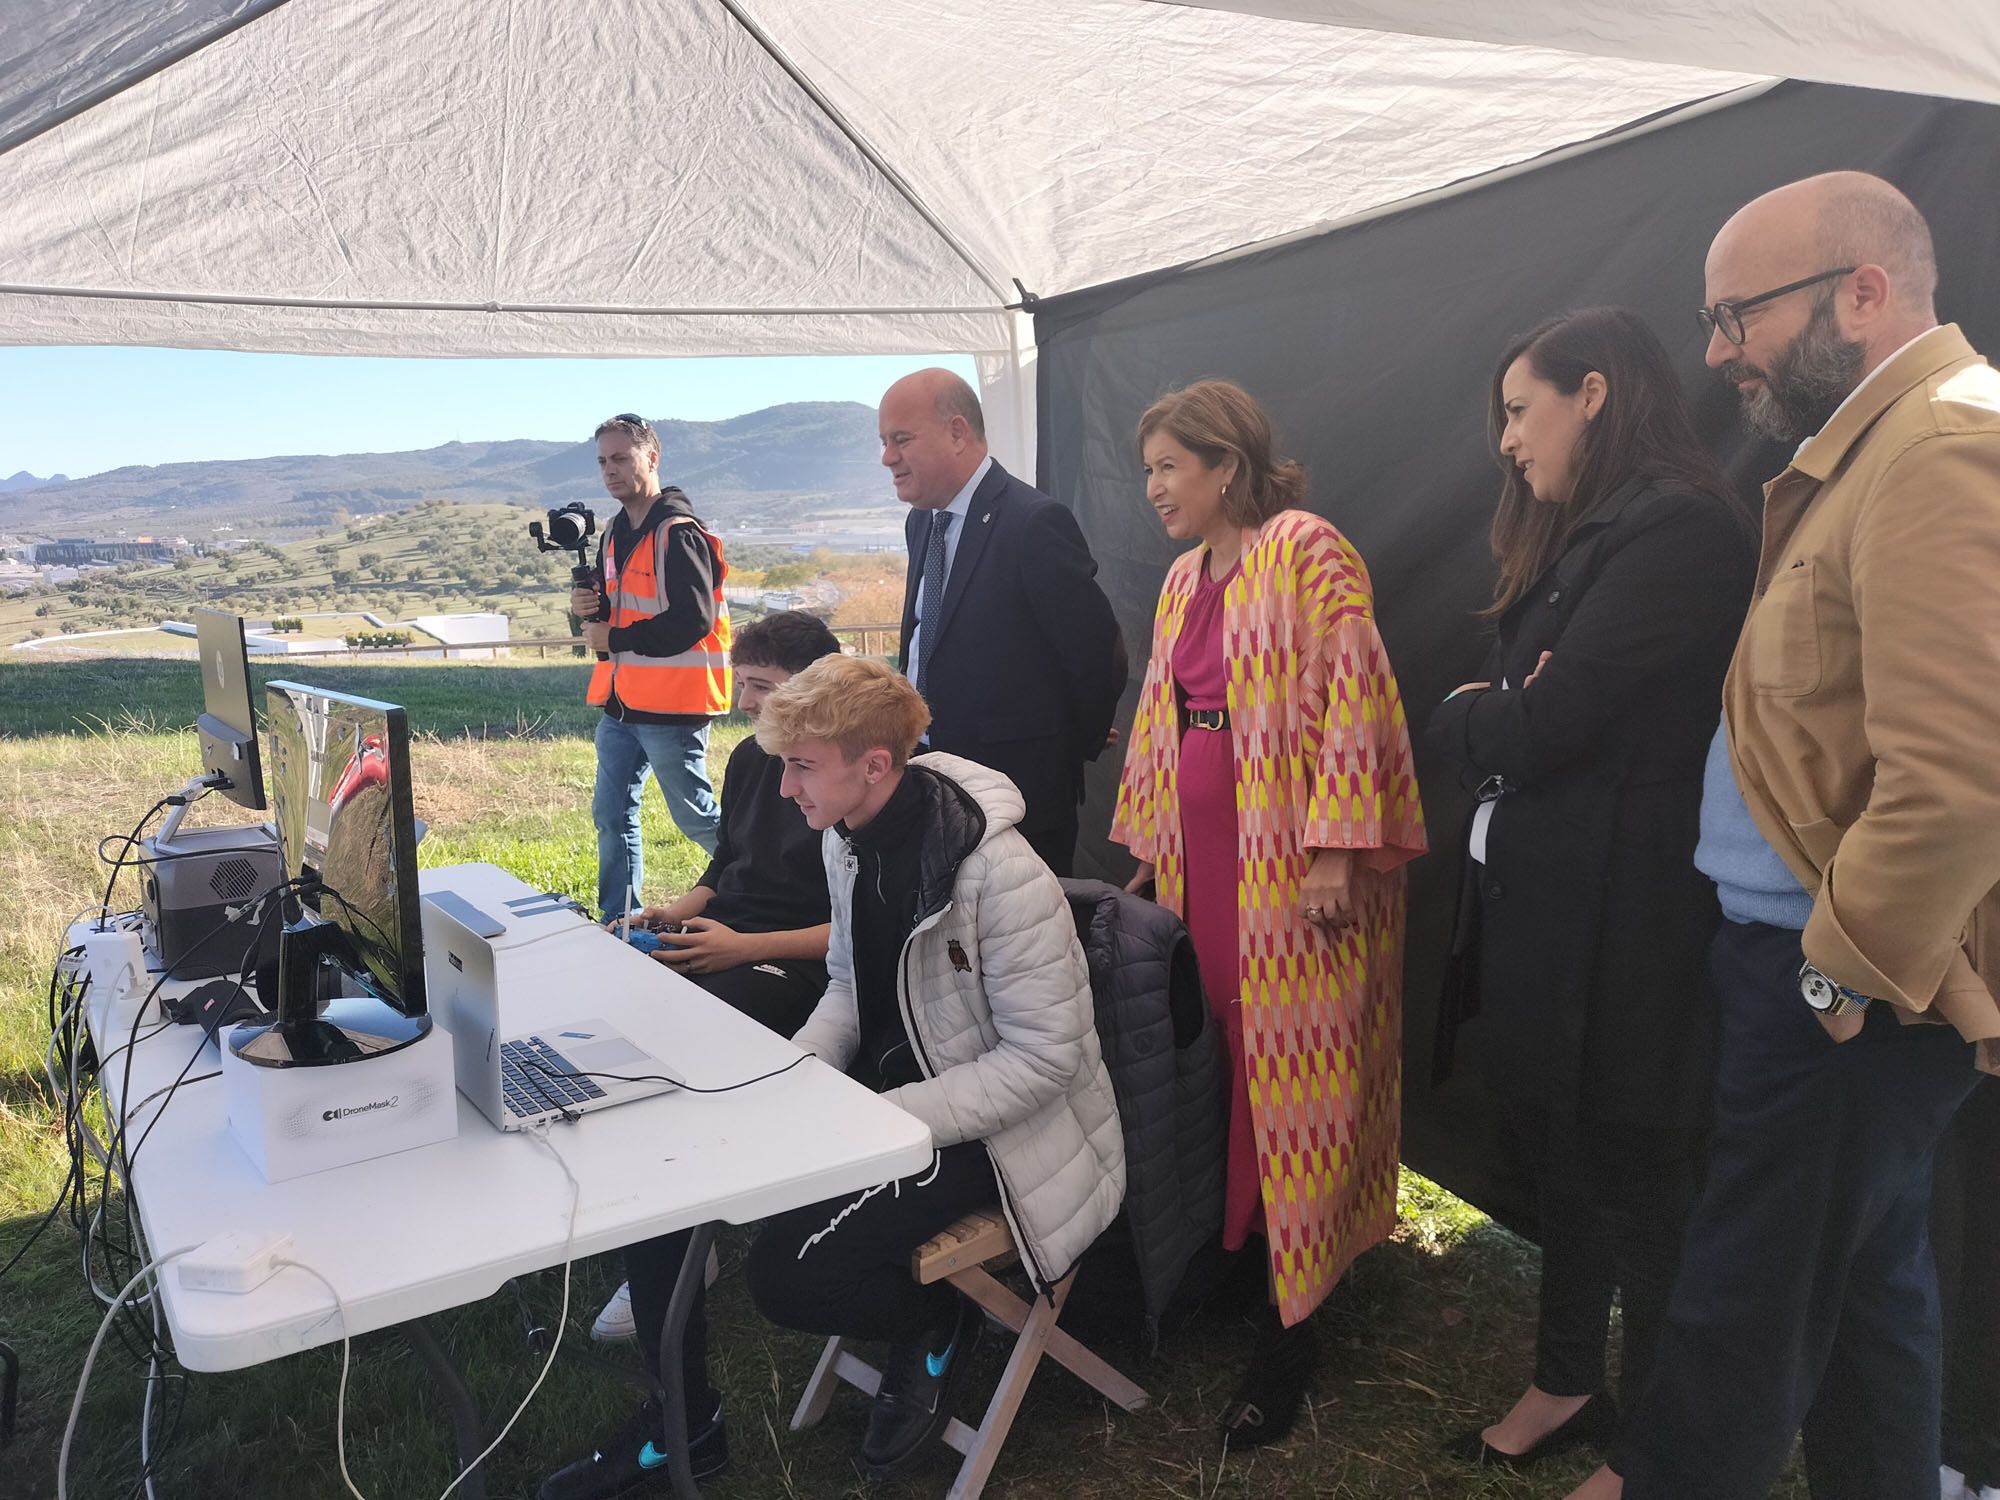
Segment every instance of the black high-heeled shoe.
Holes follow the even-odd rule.
[[[1549,1458],[1588,1444],[1602,1444],[1616,1432],[1618,1421],[1617,1405],[1607,1393],[1601,1392],[1592,1395],[1568,1420],[1521,1454],[1511,1454],[1495,1448],[1485,1441],[1482,1428],[1475,1428],[1449,1439],[1445,1451],[1451,1456],[1472,1465],[1523,1471]]]

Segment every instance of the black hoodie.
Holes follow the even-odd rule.
[[[957,867],[985,836],[985,814],[972,796],[952,780],[926,768],[911,766],[880,811],[859,830],[837,826],[857,864],[848,919],[860,1040],[848,1074],[877,1093],[919,1081],[924,1076],[901,1016],[897,976],[903,950],[916,925],[948,902]]]

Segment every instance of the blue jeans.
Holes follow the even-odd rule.
[[[1860,1035],[1836,1046],[1799,995],[1800,934],[1781,928],[1723,921],[1711,954],[1723,1029],[1707,1182],[1690,1226],[1650,1380],[1627,1424],[1624,1500],[1763,1500],[1780,1473],[1802,1428],[1807,1478],[1814,1500],[1936,1500],[1939,1487],[1941,1334],[1937,1280],[1927,1230],[1933,1159],[1939,1138],[1976,1081],[1971,1048],[1949,1025],[1901,1025],[1885,1003],[1871,1005]]]
[[[716,845],[720,809],[707,773],[708,725],[632,724],[603,714],[596,727],[597,774],[592,808],[599,856],[598,906],[605,918],[623,914],[628,902],[635,910],[642,904],[643,862],[640,815],[642,793],[649,770],[657,781],[673,821],[683,834],[712,856]]]

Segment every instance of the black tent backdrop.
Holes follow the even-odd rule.
[[[1779,183],[1837,167],[1873,170],[1904,188],[1930,219],[1939,244],[1941,317],[1959,322],[1977,347],[2000,352],[2000,285],[1990,259],[2000,240],[2000,108],[1829,86],[1784,83],[1754,98],[1405,211],[1207,267],[1160,274],[1041,303],[1035,313],[1040,356],[1041,487],[1073,503],[1141,673],[1159,584],[1175,552],[1144,500],[1132,436],[1138,416],[1155,396],[1200,377],[1228,376],[1258,395],[1275,417],[1281,449],[1308,464],[1313,505],[1349,535],[1371,567],[1381,625],[1416,731],[1436,701],[1478,667],[1484,644],[1472,614],[1489,596],[1494,569],[1484,539],[1499,481],[1483,427],[1492,363],[1510,335],[1563,308],[1619,302],[1647,315],[1682,367],[1701,425],[1750,498],[1787,455],[1744,434],[1725,385],[1704,367],[1697,323],[1705,249],[1716,227],[1742,202]],[[1427,1088],[1437,995],[1467,806],[1464,789],[1420,754],[1419,769],[1434,855],[1413,867],[1405,1016],[1406,1160],[1503,1219],[1525,1223],[1491,1130],[1490,1103],[1471,1075],[1478,1023],[1460,1033],[1458,1074],[1440,1091]],[[1093,771],[1080,863],[1119,879],[1132,867],[1123,852],[1104,843],[1119,765],[1110,753]]]

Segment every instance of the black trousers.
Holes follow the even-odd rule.
[[[1724,921],[1711,954],[1723,1025],[1715,1117],[1704,1188],[1692,1221],[1649,1384],[1628,1427],[1621,1466],[1625,1500],[1764,1500],[1802,1428],[1808,1481],[1815,1500],[1935,1500],[1938,1492],[1941,1342],[1938,1291],[1927,1228],[1935,1146],[1976,1080],[1970,1046],[1946,1025],[1902,1025],[1886,1003],[1871,1006],[1859,1036],[1836,1045],[1799,995],[1800,935],[1787,930]]]
[[[2000,1079],[1984,1077],[1957,1116],[1940,1149],[1931,1229],[1936,1241],[1944,1324],[1942,1460],[1966,1476],[1968,1490],[2000,1486],[2000,1195],[1994,1188],[1995,1163],[2000,1161]]]
[[[684,976],[734,1008],[789,1038],[801,1027],[824,992],[828,980],[825,964],[810,960],[784,960]],[[657,1378],[660,1373],[658,1339],[670,1298],[692,1237],[684,1231],[627,1246],[624,1256],[637,1336],[648,1370]],[[697,1289],[682,1344],[682,1366],[689,1430],[700,1431],[713,1415],[719,1398],[707,1378],[705,1289]]]
[[[681,1231],[627,1246],[623,1253],[638,1341],[649,1372],[658,1380],[661,1372],[659,1339],[668,1304],[689,1248],[692,1231]],[[717,1410],[720,1398],[708,1379],[705,1288],[697,1287],[684,1332],[681,1364],[688,1432],[703,1431]]]
[[[781,1035],[791,1037],[803,1026],[827,988],[829,974],[823,961],[796,959],[766,961],[703,974],[685,974],[686,978],[722,1001]]]
[[[1075,852],[1079,830],[1079,821],[1073,812],[1063,823],[1021,829],[1024,838],[1053,873],[1062,878],[1073,876]]]
[[[759,1312],[773,1323],[807,1332],[908,1344],[946,1325],[956,1312],[958,1292],[945,1281],[922,1286],[912,1276],[911,1255],[919,1245],[967,1213],[994,1206],[1000,1195],[984,1143],[974,1141],[941,1148],[927,1170],[853,1194],[793,1210],[765,1221],[750,1251],[747,1269],[748,1286]]]
[[[1628,1407],[1649,1373],[1678,1263],[1681,1241],[1699,1186],[1703,1132],[1591,1121],[1540,1108],[1516,1105],[1505,1119],[1510,1140],[1536,1189],[1542,1260],[1534,1384],[1553,1395],[1584,1396],[1605,1389],[1609,1318],[1615,1294],[1623,1307],[1620,1396]]]

